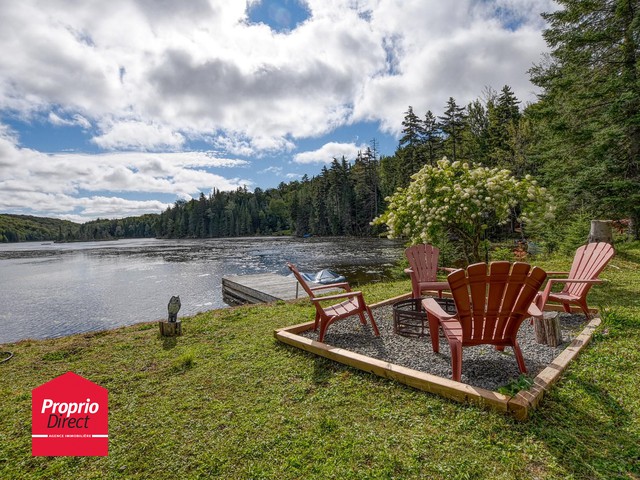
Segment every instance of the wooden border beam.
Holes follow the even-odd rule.
[[[442,396],[455,401],[474,404],[511,414],[518,420],[527,420],[530,414],[540,403],[546,391],[555,384],[571,362],[590,341],[595,330],[601,324],[601,319],[597,317],[590,321],[579,335],[543,370],[535,377],[533,386],[528,390],[519,392],[512,397],[489,390],[454,381],[416,370],[397,365],[303,337],[298,334],[313,329],[313,321],[276,330],[273,335],[278,341],[363,371],[396,381],[417,389]],[[412,294],[406,294],[374,304],[370,308],[375,308],[409,298]]]

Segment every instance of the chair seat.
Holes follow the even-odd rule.
[[[574,301],[579,299],[581,297],[567,293],[560,292],[556,293],[550,293],[548,297],[548,299],[552,300],[563,301]]]
[[[449,283],[445,281],[441,282],[419,282],[419,286],[421,290],[421,291],[426,290],[438,291],[445,290],[449,290]]]
[[[574,302],[580,299],[579,296],[563,292],[553,292],[548,294],[547,301],[566,302]],[[535,301],[536,303],[544,295],[544,291],[540,291],[537,295]]]
[[[323,308],[325,313],[330,316],[339,316],[343,317],[349,314],[354,314],[358,313],[361,309],[358,303],[357,298],[352,298],[338,304]]]

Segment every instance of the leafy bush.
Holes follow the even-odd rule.
[[[434,166],[426,165],[412,177],[412,181],[405,189],[400,189],[392,196],[388,198],[389,204],[385,213],[374,220],[373,224],[386,224],[388,228],[388,237],[407,237],[412,244],[434,242],[446,236],[460,247],[467,261],[482,262],[481,247],[487,229],[507,223],[513,215],[521,223],[529,223],[534,220],[551,221],[553,208],[549,194],[528,175],[522,180],[515,179],[508,170],[471,165],[459,161],[451,162],[444,157]]]

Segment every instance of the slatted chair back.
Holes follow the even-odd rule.
[[[294,276],[298,282],[302,287],[308,295],[312,299],[316,297],[316,296],[308,284],[302,276],[295,265],[291,263],[287,263],[287,266]]]
[[[614,255],[614,249],[611,244],[603,242],[591,243],[579,247],[576,251],[568,278],[576,280],[592,280],[597,278],[609,261]],[[585,298],[593,283],[577,283],[567,282],[561,292],[581,298]]]
[[[420,244],[409,247],[405,250],[405,254],[408,260],[410,268],[412,269],[418,282],[435,282],[437,278],[438,262],[440,250],[435,246],[428,244]]]
[[[529,316],[528,310],[547,275],[543,270],[525,263],[491,262],[488,271],[485,263],[473,264],[465,270],[458,270],[450,274],[448,278],[457,311],[457,316],[462,328],[462,345],[473,345],[484,344],[505,345],[512,344],[523,320]]]

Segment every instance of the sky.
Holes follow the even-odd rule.
[[[193,0],[116,0],[102,1],[70,0],[0,1],[0,147],[0,212],[53,217],[83,222],[98,218],[118,218],[162,211],[177,200],[195,198],[214,189],[225,190],[266,188],[316,175],[335,158],[352,160],[375,139],[380,155],[392,155],[397,148],[403,119],[409,105],[420,118],[429,110],[440,116],[450,96],[461,106],[482,97],[483,92],[509,85],[522,103],[535,101],[536,91],[527,72],[548,49],[541,35],[545,26],[540,13],[558,8],[551,0]]]

